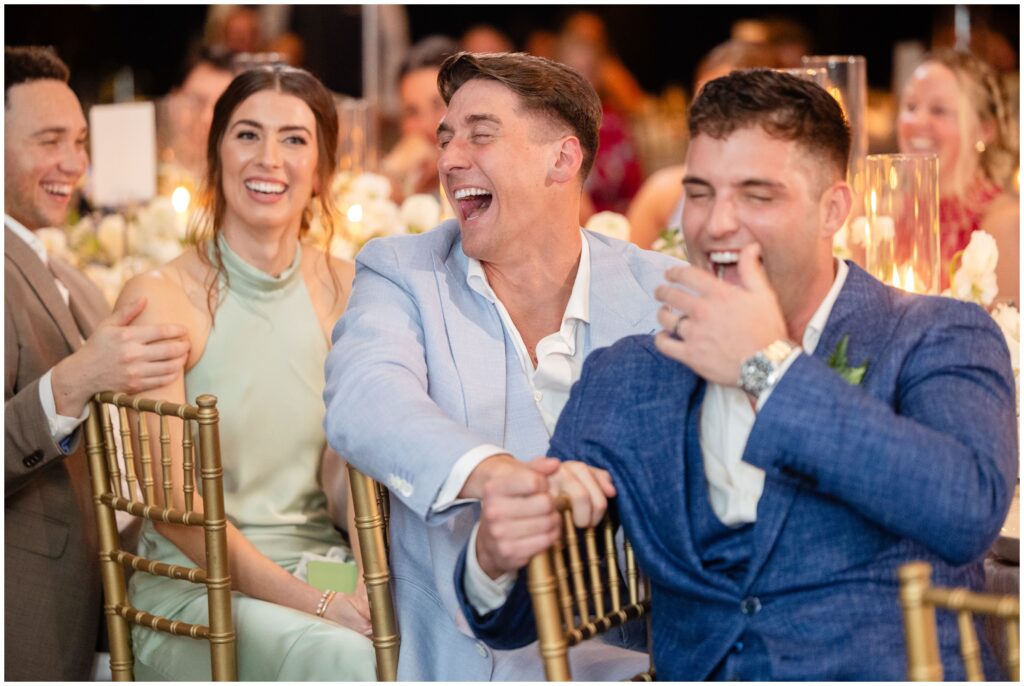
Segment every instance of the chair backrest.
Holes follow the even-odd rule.
[[[389,492],[381,485],[349,464],[348,471],[364,578],[371,613],[372,641],[375,650],[378,681],[396,681],[400,641],[390,584],[389,561]]]
[[[558,507],[562,515],[562,538],[553,547],[534,556],[528,566],[528,583],[538,634],[540,652],[547,679],[551,681],[570,681],[571,676],[567,652],[568,648],[629,621],[650,617],[650,584],[642,578],[629,541],[624,540],[626,598],[622,597],[622,579],[620,575],[611,510],[597,526],[583,530],[583,550],[581,554],[579,536],[573,522],[569,500],[564,497],[558,499]],[[634,677],[632,681],[652,681],[655,675],[653,661],[649,670]],[[648,625],[648,644],[650,649],[650,629]]]
[[[996,617],[1005,622],[1007,649],[1005,664],[1010,681],[1019,681],[1019,598],[1011,595],[1000,595],[974,592],[964,588],[940,588],[931,585],[932,566],[925,562],[910,562],[899,568],[900,602],[902,607],[908,664],[908,678],[913,681],[942,681],[943,673],[936,630],[935,608],[957,612],[961,653],[968,681],[981,681],[985,680],[980,657],[980,648],[973,621],[973,613]]]
[[[198,396],[195,406],[127,396],[122,393],[105,392],[94,395],[86,425],[86,444],[99,537],[101,571],[110,644],[112,680],[133,681],[133,656],[131,646],[131,623],[175,635],[210,641],[212,680],[237,680],[235,634],[232,622],[230,581],[216,399],[210,395]],[[203,528],[205,533],[206,567],[185,567],[139,557],[121,548],[115,514],[117,510],[150,520]],[[208,597],[209,625],[191,624],[154,615],[133,606],[128,602],[124,565],[130,565],[134,570],[205,585]],[[182,432],[184,510],[172,506],[171,421],[182,421]],[[158,465],[154,463],[146,414],[155,415],[160,423]],[[204,512],[194,511],[193,504],[197,476],[201,477]],[[111,407],[117,412],[119,428],[115,433],[109,411]],[[154,469],[161,469],[161,493],[155,488]],[[124,457],[124,482],[118,455],[119,448]],[[198,445],[194,445],[193,424],[198,424]],[[137,450],[142,479],[137,477],[135,459]]]

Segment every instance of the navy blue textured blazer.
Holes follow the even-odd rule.
[[[1014,383],[1005,339],[983,309],[947,298],[914,296],[883,285],[853,264],[814,355],[800,354],[758,414],[742,459],[766,471],[746,574],[736,579],[705,569],[687,518],[686,454],[698,450],[699,412],[707,383],[687,368],[657,353],[651,336],[632,336],[590,355],[551,441],[553,456],[581,460],[612,472],[622,523],[652,584],[654,659],[660,680],[708,679],[726,656],[753,638],[767,656],[758,673],[740,674],[744,679],[901,680],[907,677],[896,571],[903,562],[921,559],[933,564],[936,584],[983,587],[982,557],[997,536],[1011,502],[1018,462]],[[503,648],[526,643],[536,634],[522,577],[506,606],[480,618],[463,602],[464,611],[479,638]],[[825,364],[828,356],[847,333],[850,365],[869,364],[861,384],[853,387]],[[940,612],[939,632],[947,678],[964,679],[957,655],[955,618]],[[984,646],[986,669],[994,669],[989,648]]]

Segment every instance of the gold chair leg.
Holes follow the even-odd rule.
[[[113,681],[134,681],[133,656],[131,648],[131,625],[115,611],[118,605],[126,603],[124,568],[111,556],[121,547],[114,511],[103,504],[98,494],[110,491],[110,484],[104,482],[105,469],[101,420],[99,414],[106,410],[99,404],[91,401],[89,415],[86,422],[87,442],[87,452],[99,541],[99,559],[104,595],[104,608],[110,644],[110,668]]]

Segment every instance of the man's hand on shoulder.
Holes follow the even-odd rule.
[[[707,381],[729,386],[737,386],[743,361],[777,340],[787,338],[787,327],[776,295],[759,260],[760,246],[751,243],[741,251],[738,267],[741,286],[726,283],[707,271],[694,267],[673,267],[665,273],[669,283],[656,288],[655,297],[664,304],[657,314],[663,329],[655,338],[655,345],[661,353],[686,365]],[[687,291],[672,285],[676,283]]]
[[[476,556],[481,569],[492,579],[524,567],[534,555],[548,548],[559,539],[561,528],[561,516],[558,511],[555,497],[562,495],[568,497],[572,505],[575,524],[580,527],[591,526],[602,519],[607,507],[607,498],[614,496],[615,491],[608,473],[579,462],[560,462],[554,458],[540,457],[525,463],[515,461],[514,465],[504,460],[493,468],[492,476],[482,487],[480,525],[476,540]]]
[[[105,390],[113,390],[133,394],[168,385],[181,374],[188,356],[190,345],[185,327],[175,324],[132,325],[146,307],[146,298],[138,298],[120,307],[103,320],[81,348],[54,367],[51,380],[56,408],[59,415],[75,417],[80,416],[93,393]]]

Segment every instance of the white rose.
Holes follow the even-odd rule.
[[[882,215],[876,217],[874,221],[870,223],[870,229],[873,234],[872,241],[893,241],[895,234],[895,224],[893,218],[889,216]],[[858,244],[863,245],[867,237],[865,233],[864,237]]]
[[[389,200],[383,199],[378,199],[363,204],[363,221],[364,233],[369,237],[393,235],[403,233],[404,227],[399,211],[395,204]]]
[[[178,239],[179,235],[177,212],[169,198],[158,196],[151,201],[146,207],[139,211],[136,221],[136,225],[146,238],[165,239]]]
[[[998,288],[994,272],[979,274],[972,273],[965,269],[961,268],[954,274],[950,289],[951,294],[958,299],[976,303],[982,306],[988,306],[995,298],[998,293]]]
[[[849,243],[862,246],[865,244],[868,221],[865,216],[859,216],[852,220],[849,224],[848,228],[845,232],[841,230],[836,233],[835,238],[835,244],[840,245],[843,250],[846,250]]]
[[[124,257],[125,251],[125,244],[126,222],[120,214],[111,214],[102,219],[97,229],[97,238],[104,253],[112,262],[118,261]]]
[[[145,246],[144,253],[147,256],[157,265],[166,264],[182,253],[182,245],[175,239],[169,240],[163,239],[152,241]]]
[[[103,294],[108,303],[113,306],[121,290],[124,280],[120,269],[116,267],[109,268],[94,264],[90,264],[84,268],[84,272],[89,279],[96,285]]]
[[[48,255],[53,255],[65,259],[69,256],[68,245],[68,237],[64,230],[56,228],[41,228],[34,232],[36,236],[42,243]]]
[[[622,240],[629,240],[630,226],[628,219],[624,216],[618,213],[607,211],[594,214],[588,221],[585,228],[592,231],[614,238]]]
[[[974,275],[982,275],[994,272],[998,259],[998,250],[995,239],[986,232],[978,230],[971,233],[970,242],[962,254],[959,268],[965,270]]]
[[[348,196],[362,200],[385,200],[391,198],[391,181],[386,177],[381,175],[370,173],[363,173],[353,180],[348,190]]]
[[[416,194],[407,198],[403,203],[400,209],[400,216],[409,233],[421,233],[429,230],[437,225],[440,221],[441,208],[436,199],[430,195],[424,194]]]

